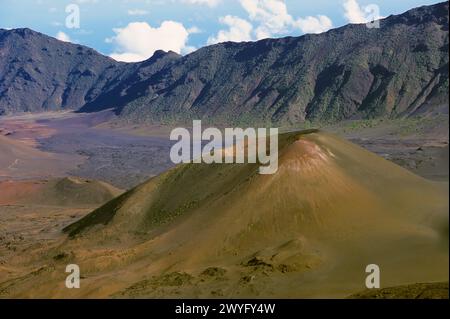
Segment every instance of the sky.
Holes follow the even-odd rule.
[[[26,27],[65,41],[86,45],[119,61],[135,62],[147,59],[157,50],[173,51],[184,55],[190,53],[203,46],[228,41],[253,41],[270,37],[298,36],[309,33],[319,33],[350,23],[363,23],[386,17],[392,14],[399,14],[412,8],[442,2],[434,0],[262,0],[19,0],[0,0],[0,28],[8,29]]]

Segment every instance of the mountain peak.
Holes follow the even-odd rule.
[[[166,57],[173,58],[181,58],[182,56],[175,52],[170,50],[166,52],[167,51],[161,50],[156,50],[152,56],[148,59],[145,61],[143,61],[144,63],[147,62],[153,63],[163,58],[168,58]]]
[[[17,28],[13,29],[0,29],[5,33],[13,35],[13,34],[21,36],[22,38],[39,36],[44,37],[48,37],[48,36],[41,33],[33,30],[29,28]]]
[[[28,29],[18,29],[7,32],[21,37],[13,41],[4,36],[0,37],[0,114],[27,111],[57,110],[67,108],[89,112],[112,108],[121,116],[136,122],[183,122],[189,117],[226,124],[246,122],[256,123],[293,124],[305,121],[338,121],[342,119],[408,116],[419,110],[423,113],[438,105],[445,105],[448,99],[448,1],[439,4],[417,8],[400,15],[392,16],[382,20],[380,29],[370,29],[362,25],[348,25],[322,34],[238,43],[229,42],[202,48],[184,57],[174,52],[156,51],[148,60],[138,63],[119,63],[82,46],[61,42]]]

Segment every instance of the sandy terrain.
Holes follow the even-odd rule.
[[[60,239],[63,227],[82,217],[90,211],[121,194],[122,191],[102,182],[84,180],[71,177],[58,179],[35,181],[0,181],[0,281],[10,276],[16,276],[24,271],[20,265],[12,266],[12,260],[19,259],[24,255],[33,254],[37,251],[49,249]]]
[[[151,177],[160,173],[172,166],[168,157],[170,146],[168,135],[164,137],[143,135],[143,128],[139,134],[131,127],[125,126],[110,128],[109,121],[113,115],[109,110],[95,114],[53,113],[4,117],[0,118],[0,149],[5,154],[0,157],[1,164],[0,179],[44,178],[66,176],[79,176],[91,179],[102,180],[121,188],[131,188]],[[153,134],[155,130],[151,128],[148,132]]]
[[[29,179],[48,178],[62,176],[66,175],[67,171],[82,163],[83,157],[79,155],[60,154],[44,152],[29,144],[32,142],[13,139],[7,136],[0,136],[0,180],[17,179]]]
[[[120,188],[129,189],[162,172],[173,166],[169,159],[169,154],[171,143],[168,139],[171,127],[157,125],[143,126],[128,125],[116,120],[110,110],[94,114],[78,114],[67,112],[0,117],[0,147],[5,155],[0,158],[1,163],[0,180],[26,177],[35,178],[53,176],[78,176],[106,181]],[[325,129],[345,138],[421,176],[438,181],[448,181],[448,118],[436,118],[416,120],[407,119],[403,120],[348,121],[336,126],[324,126]],[[13,146],[20,149],[21,158],[15,157],[9,149]],[[41,172],[36,169],[37,165],[45,168]]]
[[[169,129],[164,127],[134,127],[111,121],[112,115],[108,111],[93,115],[66,113],[51,113],[0,118],[0,296],[7,297],[245,297],[345,297],[363,290],[364,265],[376,261],[388,270],[383,279],[386,286],[448,280],[448,227],[443,226],[448,217],[448,122],[411,123],[407,122],[362,123],[354,122],[327,129],[435,183],[424,180],[344,142],[308,139],[301,141],[281,166],[287,175],[268,188],[266,180],[254,177],[249,168],[170,171],[115,200],[99,211],[101,223],[69,241],[62,229],[97,208],[106,198],[99,188],[117,195],[120,191],[95,179],[111,182],[115,186],[128,189],[172,167],[168,157],[170,145],[165,136]],[[71,262],[82,264],[84,290],[70,293],[64,286],[64,265]],[[86,178],[95,180],[77,191],[78,182],[84,185]],[[382,180],[387,175],[394,175],[396,182]],[[65,176],[82,176],[82,179],[58,179]],[[60,189],[74,191],[71,195],[61,194]],[[321,167],[320,160],[326,159],[327,165]],[[173,180],[171,173],[182,180]],[[398,251],[411,253],[400,256]]]
[[[66,229],[72,239],[61,236],[48,248],[15,256],[7,262],[9,268],[22,269],[22,275],[10,275],[0,285],[0,294],[5,297],[136,297],[209,297],[286,297],[293,298],[336,297],[343,298],[364,289],[365,265],[372,263],[380,264],[384,287],[420,282],[448,281],[448,216],[447,184],[430,182],[352,144],[323,133],[313,133],[283,138],[279,172],[272,176],[257,175],[257,165],[190,165],[177,167],[109,203]],[[82,269],[82,289],[69,291],[64,286],[66,263],[77,263]]]
[[[0,205],[0,282],[15,277],[20,276],[33,270],[33,269],[22,264],[13,261],[31,255],[38,256],[42,251],[46,251],[57,243],[61,236],[61,230],[69,224],[88,213],[91,209],[85,206],[84,208],[74,208],[30,205]]]
[[[21,204],[30,205],[59,206],[57,207],[81,207],[86,206],[91,207],[95,207],[104,203],[120,195],[123,191],[103,182],[71,177],[65,178],[34,181],[30,180],[24,181],[0,181],[0,188],[2,191],[0,198],[0,205],[17,205]]]

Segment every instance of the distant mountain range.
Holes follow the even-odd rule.
[[[28,29],[0,30],[0,114],[68,109],[92,112],[113,108],[122,117],[133,122],[182,122],[193,118],[225,123],[275,123],[280,124],[299,123],[306,120],[335,121],[354,118],[393,117],[448,110],[449,64],[449,29],[448,2],[417,8],[402,14],[381,20],[381,29],[371,29],[363,25],[348,25],[322,34],[262,40],[257,42],[235,43],[228,42],[202,48],[184,57],[172,52],[157,51],[150,59],[139,63],[119,63],[84,46],[63,42]]]

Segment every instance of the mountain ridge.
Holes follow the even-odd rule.
[[[427,113],[448,103],[448,1],[434,5],[416,8],[381,20],[381,29],[370,29],[363,25],[347,25],[321,34],[237,43],[227,42],[205,47],[183,57],[175,53],[158,51],[148,60],[137,63],[121,63],[100,55],[85,47],[46,40],[57,52],[72,55],[79,50],[90,58],[80,65],[75,57],[69,62],[64,72],[49,71],[57,75],[55,84],[44,75],[34,74],[26,55],[17,63],[11,63],[9,74],[0,60],[0,113],[66,108],[87,112],[113,108],[120,117],[132,122],[181,122],[192,119],[228,123],[234,122],[293,124],[308,121],[336,121],[355,118],[398,117]],[[0,56],[5,56],[4,37],[0,31]],[[30,96],[38,96],[29,102]],[[14,73],[12,78],[5,76]]]

